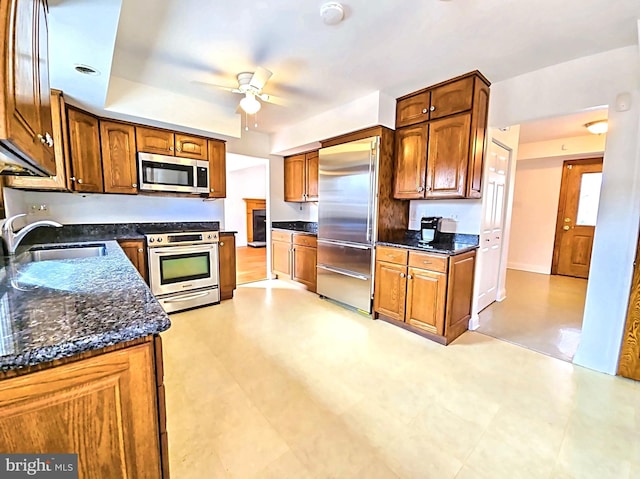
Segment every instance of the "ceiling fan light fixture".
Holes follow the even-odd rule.
[[[341,22],[344,17],[344,8],[340,3],[336,2],[329,2],[322,5],[320,9],[320,15],[323,21],[327,25],[335,25]]]
[[[590,133],[595,134],[605,134],[608,130],[608,120],[604,119],[599,120],[587,123],[584,125]]]
[[[244,95],[246,96],[240,100],[240,107],[248,114],[254,114],[258,112],[261,107],[261,103],[256,99],[254,94],[248,92]]]

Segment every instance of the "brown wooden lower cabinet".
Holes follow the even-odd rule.
[[[471,309],[475,263],[475,251],[450,256],[440,255],[378,245],[376,252],[377,256],[374,292],[374,317],[384,319],[426,336],[443,344],[448,344],[467,330]]]
[[[166,433],[161,344],[159,336],[146,338],[38,366],[0,373],[0,450],[4,453],[77,453],[80,478],[169,478]]]
[[[221,232],[219,246],[219,266],[220,294],[221,300],[232,299],[236,287],[236,253],[235,234],[230,232]]]
[[[143,278],[148,285],[148,279],[147,258],[145,244],[145,240],[118,240],[119,245]]]
[[[272,272],[279,279],[289,279],[305,285],[309,291],[316,292],[317,280],[316,266],[317,264],[317,236],[305,233],[300,233],[272,230]]]

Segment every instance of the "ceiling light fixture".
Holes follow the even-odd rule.
[[[100,72],[94,68],[88,65],[82,64],[74,64],[74,69],[78,72],[82,74],[91,75],[100,75]]]
[[[605,118],[601,120],[599,120],[587,123],[584,125],[590,133],[595,134],[605,134],[608,130],[608,122]]]
[[[329,2],[322,5],[320,9],[320,15],[323,21],[327,25],[335,25],[341,22],[344,17],[344,8],[340,3],[336,2]]]
[[[240,107],[248,114],[254,114],[258,112],[261,108],[261,103],[256,99],[254,94],[250,92],[246,92],[245,97],[241,99],[240,103]]]

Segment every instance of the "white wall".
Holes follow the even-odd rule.
[[[83,224],[145,222],[155,222],[220,221],[223,229],[223,207],[222,200],[204,200],[200,198],[187,198],[135,195],[96,194],[26,191],[4,188],[7,216],[22,213],[29,213],[29,222],[42,219],[51,219],[64,224]],[[47,211],[39,211],[32,209],[33,205],[47,205]]]
[[[598,135],[589,134],[588,136],[570,137],[546,141],[523,143],[519,145],[519,149],[518,160],[541,158],[561,157],[565,159],[580,159],[600,156],[605,152],[606,134]]]
[[[473,234],[480,235],[480,229],[482,200],[478,199],[470,199],[466,200],[410,200],[410,210],[409,229],[416,230],[420,230],[420,219],[424,216],[441,216],[447,218],[453,218],[456,222],[456,233]]]
[[[267,165],[266,160],[264,165],[237,170],[227,172],[227,185],[232,185],[232,188],[227,188],[227,197],[224,202],[225,229],[229,231],[237,231],[236,240],[236,246],[247,246],[247,228],[246,223],[247,219],[245,198],[263,199],[267,198]]]
[[[640,58],[637,46],[631,46],[558,64],[492,85],[489,122],[490,126],[504,126],[518,124],[528,120],[562,115],[598,106],[609,106],[609,128],[604,158],[603,183],[592,257],[591,273],[588,285],[581,341],[574,359],[574,363],[615,375],[623,332],[630,287],[640,214],[640,124]],[[632,100],[629,111],[615,110],[616,96],[624,92],[631,92]]]
[[[516,170],[515,185],[507,267],[527,271],[546,274],[550,274],[555,234],[555,229],[563,162],[563,158],[549,158],[536,160],[516,161]]]

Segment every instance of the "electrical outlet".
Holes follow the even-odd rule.
[[[34,216],[38,218],[48,218],[50,214],[49,210],[49,206],[46,204],[30,204],[27,214],[31,216]]]

